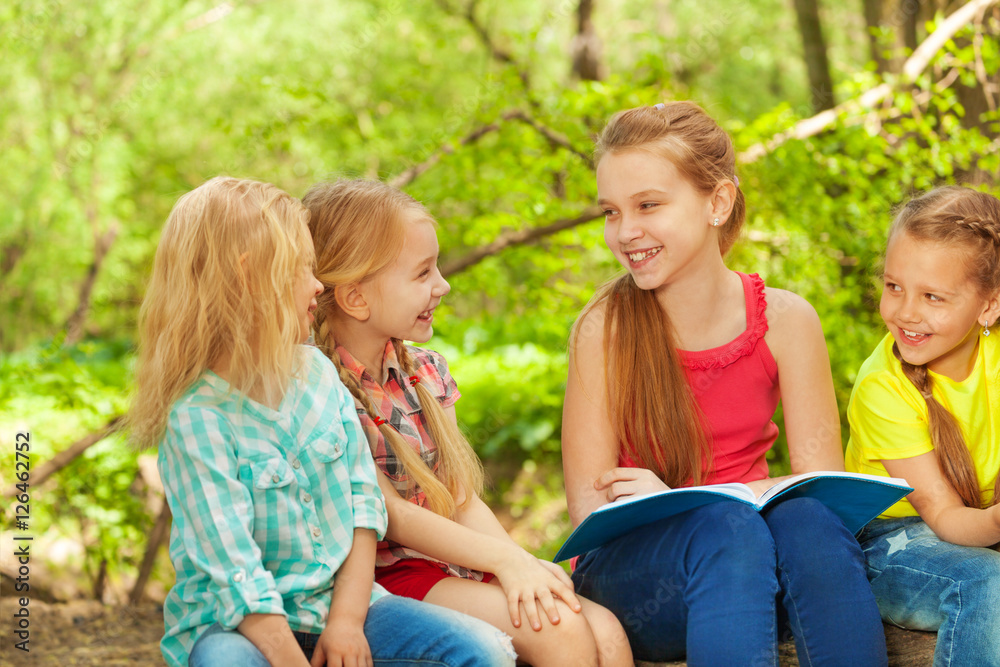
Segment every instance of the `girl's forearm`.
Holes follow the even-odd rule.
[[[267,659],[273,665],[300,667],[309,667],[309,663],[295,638],[285,617],[277,614],[248,614],[239,625],[237,630],[247,638]]]
[[[962,507],[950,507],[943,509],[932,516],[922,517],[940,539],[963,546],[990,547],[1000,543],[1000,505],[994,505],[985,509]]]
[[[393,491],[393,496],[387,496],[387,507],[389,515],[388,538],[440,561],[453,563],[475,570],[494,572],[503,564],[520,557],[533,558],[507,537],[506,533],[501,537],[490,532],[476,530],[453,520],[443,517],[403,499]]]
[[[463,526],[482,534],[488,535],[514,543],[491,509],[478,496],[474,496],[463,506],[459,507],[456,511],[455,521]]]
[[[339,622],[350,622],[363,626],[367,613],[371,596],[374,578],[375,556],[377,541],[374,531],[369,529],[355,528],[352,547],[350,552],[335,576],[332,597],[329,623],[335,625]]]

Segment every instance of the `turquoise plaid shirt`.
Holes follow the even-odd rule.
[[[208,371],[173,405],[157,461],[173,519],[169,552],[176,571],[176,581],[164,604],[165,635],[160,646],[169,665],[187,665],[189,652],[201,634],[214,623],[234,630],[247,614],[284,614],[293,630],[321,633],[329,613],[334,576],[350,552],[354,528],[372,528],[381,539],[386,530],[387,517],[370,450],[359,423],[352,396],[341,383],[331,362],[314,348],[303,346],[303,379],[294,379],[277,411],[229,392],[228,383]],[[376,585],[371,602],[386,593]]]

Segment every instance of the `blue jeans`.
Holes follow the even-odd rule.
[[[715,503],[645,526],[583,556],[572,576],[579,593],[611,609],[623,623],[636,659],[651,661],[676,660],[685,655],[690,666],[778,666],[777,646],[779,630],[787,625],[794,635],[800,664],[876,667],[887,663],[884,633],[872,591],[867,581],[861,549],[839,518],[817,501],[807,498],[784,501],[762,515],[737,501]]]
[[[396,596],[386,596],[370,606],[364,627],[364,632],[370,647],[374,664],[379,667],[471,667],[513,667],[515,655],[510,639],[491,625],[466,615],[434,605]],[[249,640],[237,631],[227,631],[216,623],[198,639],[189,657],[189,667],[271,667],[266,658]],[[296,632],[295,635],[307,658],[311,659],[318,635]]]
[[[876,519],[869,523],[859,536],[867,561],[868,573],[883,619],[899,627],[937,632],[934,667],[956,666],[1000,667],[1000,553],[991,549],[956,545],[939,539],[927,524],[917,516],[895,519]]]

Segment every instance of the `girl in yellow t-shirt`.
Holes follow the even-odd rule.
[[[848,407],[851,435],[845,465],[851,471],[905,478],[916,490],[865,527],[859,538],[867,558],[868,573],[884,620],[902,627],[938,631],[934,665],[1000,665],[1000,429],[1000,334],[990,329],[1000,316],[1000,199],[966,188],[938,188],[906,204],[889,230],[880,313],[890,332],[861,368]]]

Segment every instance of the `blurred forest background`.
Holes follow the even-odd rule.
[[[671,99],[695,99],[732,133],[741,155],[737,171],[750,208],[745,240],[730,254],[731,267],[761,273],[769,284],[798,292],[815,305],[825,326],[840,404],[845,408],[856,370],[882,334],[873,279],[893,207],[915,192],[943,183],[963,183],[1000,194],[1000,3],[936,0],[334,0],[102,0],[6,0],[0,7],[0,435],[4,575],[16,573],[10,538],[20,494],[14,479],[15,434],[31,433],[30,534],[33,540],[32,595],[119,602],[162,599],[174,576],[163,543],[167,524],[152,454],[132,452],[116,428],[128,402],[136,317],[162,223],[177,197],[218,173],[258,178],[300,196],[316,180],[345,176],[383,178],[423,201],[439,221],[443,269],[454,288],[439,313],[432,346],[446,353],[463,392],[458,416],[492,475],[490,500],[525,546],[549,557],[568,532],[560,468],[560,423],[570,325],[596,287],[619,269],[603,242],[591,158],[594,137],[614,110]],[[780,446],[773,452],[776,473],[787,463]]]

